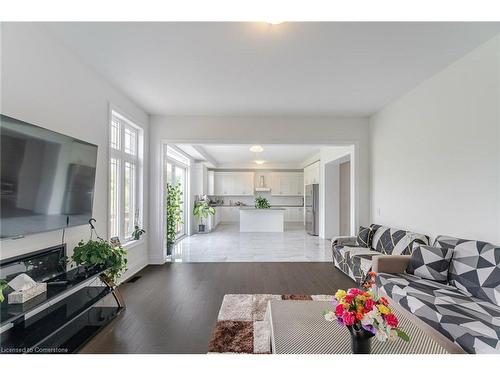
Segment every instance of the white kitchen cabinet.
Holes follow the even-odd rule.
[[[208,228],[208,231],[214,231],[221,221],[221,213],[222,215],[221,208],[223,207],[218,206],[214,207],[215,211],[215,215],[210,215],[207,221]]]
[[[318,161],[304,168],[304,185],[314,184],[318,184],[319,182],[320,170],[320,162]]]
[[[302,222],[303,220],[303,207],[286,207],[285,210],[285,219],[284,217],[285,222]]]
[[[221,216],[220,219],[222,223],[226,223],[239,222],[239,207],[235,206],[227,206],[223,207],[219,207],[221,212]]]
[[[215,180],[214,171],[208,171],[207,174],[207,193],[205,194],[211,195],[215,195]]]
[[[224,195],[228,195],[232,190],[231,181],[228,177],[228,173],[216,172],[214,174],[214,189],[215,195],[221,196]]]
[[[219,207],[219,208],[221,215],[221,222],[230,222],[228,221],[229,217],[229,208],[227,207],[221,207],[223,206]]]
[[[271,194],[275,196],[303,196],[304,192],[303,172],[273,172],[271,178]]]
[[[226,196],[254,196],[254,172],[214,172],[214,189],[215,195]]]
[[[221,221],[221,212],[220,208],[222,207],[215,207],[216,211],[214,216],[215,220],[215,226],[219,225]]]
[[[211,216],[210,217],[212,223],[212,227],[211,230],[213,230],[220,224],[221,220],[221,208],[223,207],[217,206],[215,208],[214,206],[215,212],[215,214]]]

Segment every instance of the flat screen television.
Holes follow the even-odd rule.
[[[4,115],[0,115],[0,173],[0,238],[8,238],[54,230],[69,226],[85,225],[92,216],[92,212],[97,156],[97,146],[80,140],[27,123]]]

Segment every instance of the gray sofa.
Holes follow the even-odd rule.
[[[363,229],[368,231],[369,240],[361,246],[361,244],[356,242],[357,237],[338,237],[332,240],[332,253],[335,266],[359,284],[363,283],[372,267],[372,259],[377,256],[384,255],[407,255],[411,254],[413,243],[429,244],[429,238],[425,235],[403,230],[383,226],[372,223],[369,227]]]
[[[500,248],[485,242],[468,240],[445,236],[438,236],[432,246],[452,250],[452,256],[447,275],[447,280],[440,282],[423,278],[407,273],[411,255],[386,256],[382,255],[373,259],[373,271],[377,272],[376,280],[378,292],[385,295],[415,316],[469,353],[500,353]]]

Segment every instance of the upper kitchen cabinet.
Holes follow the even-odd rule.
[[[214,171],[208,171],[207,174],[207,194],[210,195],[215,195],[215,178]]]
[[[320,175],[320,162],[318,161],[304,168],[304,184],[306,185],[313,184],[317,184],[319,183]]]
[[[214,172],[214,189],[215,195],[226,196],[254,196],[254,172]]]
[[[303,172],[273,172],[271,179],[271,194],[274,196],[303,196],[304,192],[304,187]]]

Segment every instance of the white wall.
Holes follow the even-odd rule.
[[[98,156],[93,214],[97,221],[97,230],[102,237],[107,237],[108,177],[108,141],[109,107],[110,103],[145,129],[147,151],[149,120],[148,115],[124,95],[115,89],[94,72],[85,66],[68,50],[56,41],[39,25],[24,23],[2,23],[1,28],[2,57],[1,76],[1,112],[6,115],[84,140],[98,145]],[[29,236],[22,239],[1,241],[1,259],[40,249],[61,243],[61,230]],[[135,248],[129,249],[129,275],[147,264],[147,238]],[[69,254],[80,239],[88,239],[89,234],[87,226],[68,228],[66,235]],[[147,229],[148,211],[148,170],[144,167],[144,202],[145,206],[144,225]],[[145,166],[149,156],[145,155]]]
[[[448,67],[375,115],[370,119],[372,192],[371,213],[372,222],[409,229],[435,236],[439,234],[446,234],[465,238],[486,240],[500,245],[500,37],[499,35]]]
[[[357,194],[356,198],[359,202],[356,218],[362,224],[367,224],[369,220],[369,209],[368,118],[348,118],[295,116],[291,117],[283,116],[229,116],[225,117],[185,116],[151,116],[151,149],[152,161],[150,169],[151,179],[151,203],[150,222],[155,223],[150,256],[150,261],[163,262],[164,257],[157,252],[161,245],[161,223],[158,219],[161,215],[161,176],[157,173],[161,155],[160,150],[161,139],[176,143],[210,143],[243,144],[253,143],[270,144],[306,144],[343,145],[354,144],[357,157],[353,160],[357,163],[359,181]]]

